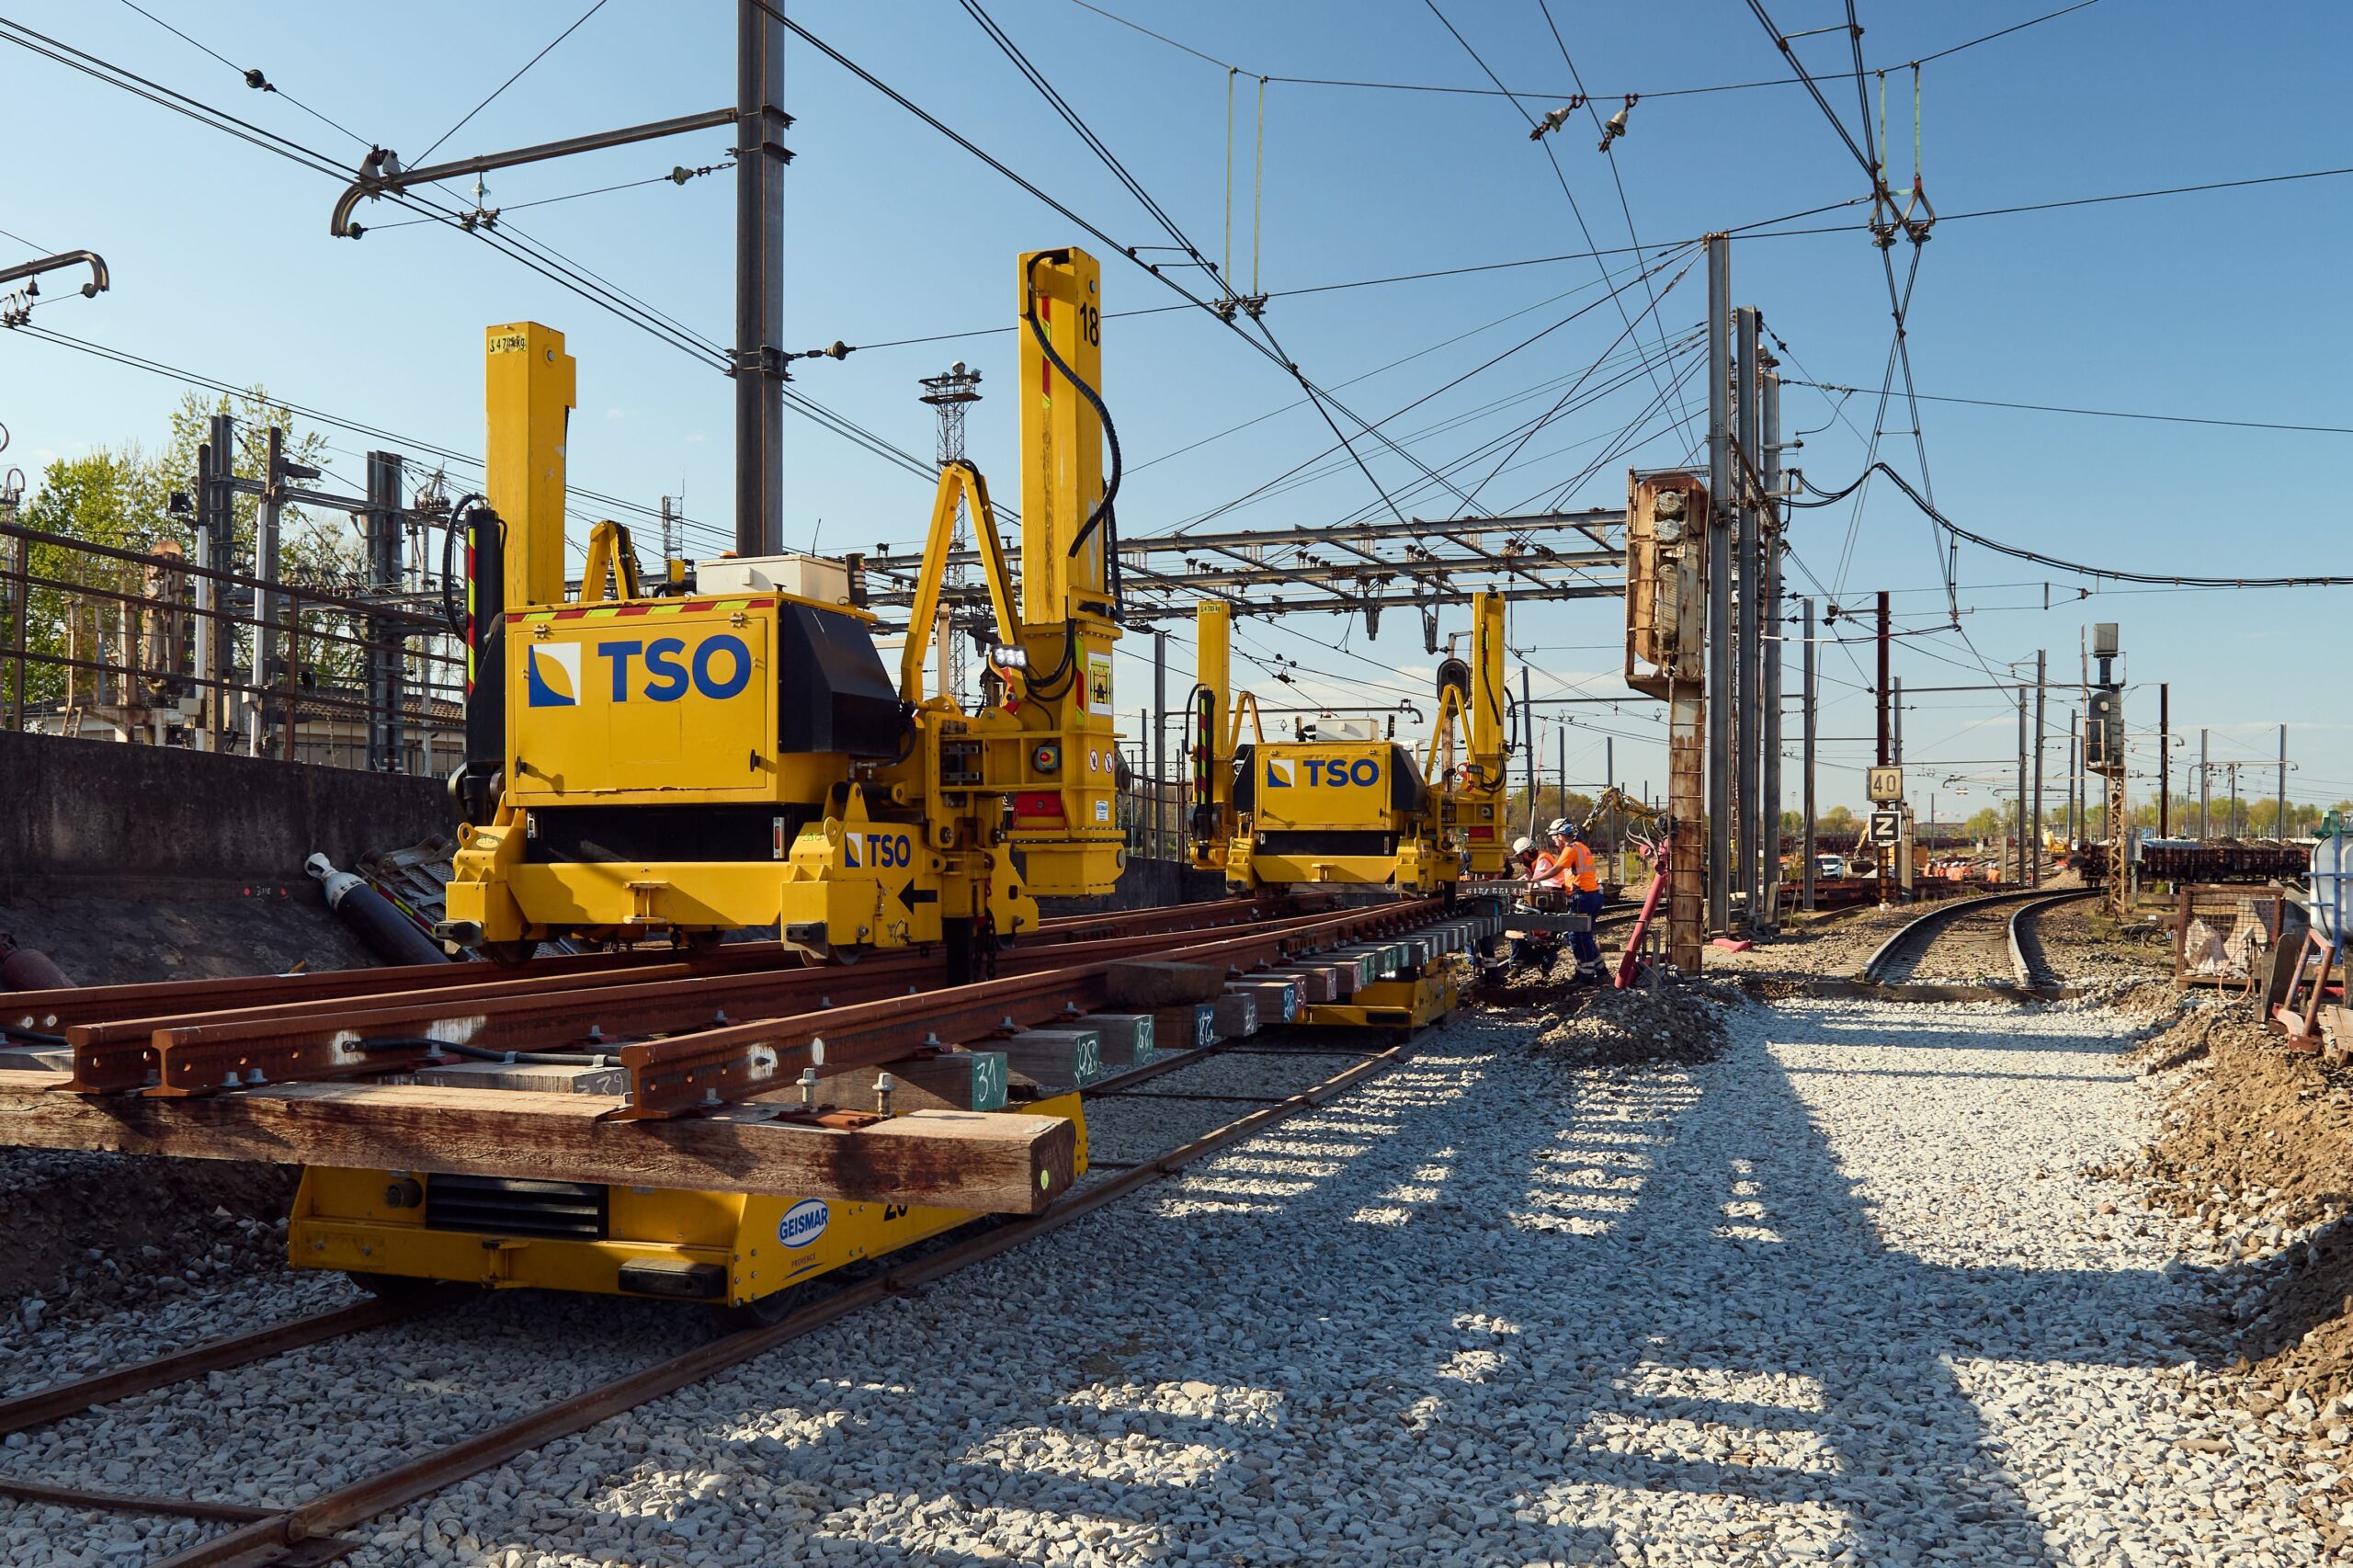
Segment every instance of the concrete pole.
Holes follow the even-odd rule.
[[[2043,875],[2043,854],[2040,844],[2043,817],[2043,754],[2045,742],[2047,651],[2038,649],[2034,729],[2033,793],[2034,846],[2031,862],[2033,884],[2039,886]]]
[[[1763,564],[1762,714],[1761,823],[1765,927],[1777,929],[1782,851],[1782,760],[1784,618],[1779,493],[1781,488],[1779,400],[1780,383],[1778,374],[1767,373],[1762,381],[1763,522],[1762,561]]]
[[[2284,841],[2288,836],[2287,804],[2285,795],[2285,777],[2288,762],[2288,727],[2283,722],[2279,728],[2279,759],[2276,793],[2275,837]]]
[[[2210,729],[2201,727],[2199,773],[2200,803],[2200,837],[2201,841],[2211,837],[2211,811]]]
[[[1527,665],[1522,666],[1522,700],[1520,706],[1520,742],[1524,750],[1524,774],[1528,798],[1528,822],[1527,835],[1533,838],[1537,831],[1536,806],[1536,760],[1535,717],[1529,692],[1529,674]]]
[[[1813,601],[1810,597],[1802,601],[1802,903],[1810,913],[1815,906],[1816,815],[1815,776],[1817,729],[1817,676]]]
[[[1904,708],[1902,695],[1903,689],[1901,677],[1893,677],[1891,681],[1890,710],[1891,714],[1891,748],[1890,764],[1900,768],[1904,762]]]
[[[2029,768],[2028,701],[2025,688],[2021,685],[2018,696],[2018,836],[2016,867],[2018,882],[2022,886],[2029,884],[2029,867],[2028,855],[2029,827],[2027,817],[2029,801],[2028,788]]]
[[[1166,632],[1156,630],[1154,634],[1154,718],[1151,750],[1153,779],[1153,834],[1154,854],[1167,858],[1171,851],[1165,841],[1165,799],[1167,785],[1165,764],[1166,712]]]
[[[266,471],[263,477],[264,492],[257,511],[256,578],[273,585],[278,576],[283,483],[281,476],[284,430],[273,425],[267,429]],[[257,758],[267,755],[267,725],[263,692],[268,689],[274,627],[275,596],[266,587],[255,590],[253,637],[248,684],[255,689],[249,696],[249,755]]]
[[[1612,889],[1622,881],[1622,844],[1620,832],[1620,817],[1614,805],[1608,812],[1605,832],[1610,843],[1610,857],[1606,866],[1605,886]],[[1605,791],[1615,788],[1616,780],[1614,763],[1614,736],[1605,736],[1605,760],[1603,786]]]
[[[737,552],[747,557],[776,554],[782,549],[782,393],[787,373],[781,347],[783,175],[790,153],[783,142],[790,119],[783,110],[785,41],[783,26],[758,0],[738,0],[737,201],[735,244],[735,529]]]
[[[1730,915],[1731,861],[1728,835],[1733,811],[1732,745],[1733,659],[1732,642],[1733,491],[1729,257],[1729,235],[1718,233],[1706,237],[1708,270],[1709,487],[1706,682],[1707,725],[1706,921],[1711,930],[1727,930]]]
[[[1745,306],[1734,311],[1734,349],[1737,360],[1734,398],[1736,456],[1732,484],[1740,503],[1736,510],[1737,547],[1735,702],[1732,726],[1737,748],[1735,776],[1738,799],[1734,810],[1734,866],[1748,931],[1753,934],[1764,924],[1761,902],[1760,744],[1762,566],[1760,547],[1761,516],[1753,476],[1761,460],[1759,321],[1756,308]]]
[[[215,530],[212,513],[219,492],[212,479],[214,445],[210,441],[198,445],[194,540],[196,567],[207,570],[216,568]],[[192,579],[192,667],[199,679],[209,679],[212,674],[212,651],[217,641],[213,611],[218,604],[217,583],[209,576],[198,575]],[[212,718],[217,699],[217,688],[199,684],[196,689],[199,717],[191,735],[197,751],[212,750]],[[73,670],[67,666],[68,707],[71,703]]]
[[[2158,819],[2158,835],[2160,839],[2170,836],[2170,756],[2169,683],[2160,683],[2160,738]]]
[[[1876,764],[1881,767],[1891,766],[1890,738],[1891,622],[1890,592],[1884,590],[1878,592],[1876,611],[1877,631],[1877,678],[1875,691],[1877,710]]]
[[[2066,800],[2066,835],[2071,851],[2081,832],[2081,822],[2078,814],[2080,773],[2078,756],[2081,724],[2080,710],[2071,710],[2067,770],[2065,778]]]

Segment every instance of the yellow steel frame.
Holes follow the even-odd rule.
[[[943,470],[931,515],[920,596],[897,674],[900,699],[913,710],[914,744],[896,761],[781,751],[775,699],[781,604],[872,624],[864,611],[778,595],[648,598],[619,525],[593,529],[579,605],[564,605],[563,459],[577,376],[560,333],[529,322],[491,329],[486,352],[492,505],[506,526],[509,682],[506,784],[494,820],[462,830],[448,918],[483,942],[514,944],[556,936],[704,932],[780,921],[791,940],[818,952],[938,941],[947,919],[988,921],[1006,933],[1037,925],[1036,895],[1108,892],[1124,863],[1124,829],[1118,821],[1112,648],[1120,631],[1110,601],[1102,450],[1099,268],[1083,250],[1026,254],[1019,267],[1023,572],[1017,588],[1001,547],[986,483],[969,462]],[[526,854],[533,809],[580,806],[778,805],[778,852],[768,860],[553,861]],[[971,506],[1001,643],[1022,653],[999,667],[1006,700],[968,715],[951,696],[926,694],[924,672],[960,501]],[[683,655],[700,659],[717,639],[728,640],[721,685],[670,686],[650,700],[628,701],[630,670],[676,682]],[[633,665],[609,619],[659,616],[667,652]]]
[[[422,1204],[394,1208],[386,1198],[409,1173],[310,1166],[303,1174],[290,1217],[288,1244],[291,1266],[477,1284],[488,1289],[537,1288],[597,1294],[633,1294],[619,1283],[621,1266],[634,1262],[719,1265],[728,1271],[723,1304],[743,1305],[860,1260],[879,1256],[983,1217],[972,1211],[876,1202],[823,1202],[825,1221],[813,1236],[789,1245],[781,1237],[782,1220],[804,1200],[791,1198],[674,1189],[608,1188],[608,1237],[595,1242],[426,1229]],[[1079,1095],[1073,1093],[1033,1101],[998,1113],[1067,1117],[1078,1131],[1077,1171],[1086,1169],[1086,1135]],[[431,1176],[414,1179],[429,1188]]]
[[[1297,1021],[1310,1025],[1402,1029],[1420,1028],[1447,1016],[1458,1005],[1461,986],[1468,981],[1470,965],[1461,954],[1449,954],[1429,962],[1415,976],[1383,979],[1358,988],[1347,1002],[1323,1002],[1307,1005]]]

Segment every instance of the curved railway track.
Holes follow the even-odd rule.
[[[2050,972],[2032,934],[2033,920],[2051,907],[2093,896],[2090,889],[2056,892],[2024,890],[1994,893],[1932,905],[1894,931],[1871,955],[1856,977],[1862,983],[1880,987],[1971,985],[2043,997],[2054,995],[2063,979]]]

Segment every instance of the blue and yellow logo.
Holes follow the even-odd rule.
[[[551,642],[528,644],[526,668],[528,705],[533,708],[577,706],[581,690],[581,647],[575,643]]]

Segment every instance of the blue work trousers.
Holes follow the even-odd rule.
[[[1600,960],[1600,952],[1597,942],[1590,931],[1572,933],[1573,950],[1580,965],[1597,964]],[[1570,902],[1571,912],[1595,916],[1603,909],[1604,894],[1598,889],[1592,891],[1577,891],[1571,893]]]

